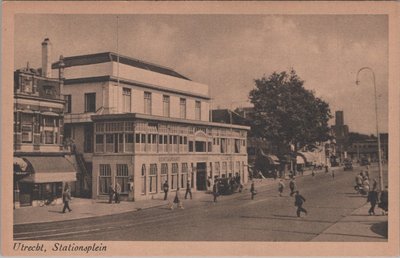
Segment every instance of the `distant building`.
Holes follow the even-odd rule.
[[[370,138],[365,140],[353,142],[348,149],[348,154],[351,159],[360,161],[363,158],[367,158],[370,162],[378,161],[378,143],[377,138]],[[389,149],[388,132],[380,134],[382,160],[388,160],[388,147]]]
[[[118,183],[121,187],[122,198],[126,200],[135,200],[157,198],[163,195],[163,183],[168,180],[171,191],[181,188],[186,188],[187,181],[194,191],[206,191],[207,177],[227,177],[240,175],[242,183],[247,183],[247,136],[248,126],[211,122],[209,116],[210,99],[208,86],[191,80],[170,68],[109,52],[63,58],[66,79],[64,85],[66,103],[65,126],[65,137],[75,142],[77,153],[81,154],[83,164],[88,172],[91,184],[92,198],[107,198],[110,186]],[[59,69],[60,63],[53,63],[53,69]]]
[[[349,126],[344,124],[344,112],[342,111],[336,111],[335,114],[335,125],[332,126],[333,135],[336,141],[336,153],[337,157],[335,157],[341,160],[339,161],[343,161],[346,155],[348,146],[349,144]]]
[[[45,200],[61,198],[63,184],[76,182],[76,171],[63,144],[64,126],[63,119],[64,109],[62,69],[59,72],[58,78],[52,78],[50,63],[51,44],[48,38],[42,42],[42,69],[30,69],[29,62],[25,68],[19,69],[14,72],[14,197],[14,207],[36,205]]]

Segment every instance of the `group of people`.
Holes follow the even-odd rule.
[[[378,207],[382,209],[382,214],[384,215],[388,213],[388,193],[387,186],[381,191],[379,196],[378,189],[378,185],[376,180],[372,178],[372,187],[369,178],[368,166],[367,169],[368,170],[360,172],[355,179],[356,184],[356,188],[360,194],[361,193],[367,196],[367,202],[369,202],[371,206],[367,213],[370,215],[375,215],[375,208],[378,203]]]
[[[178,186],[175,192],[175,196],[174,199],[172,203],[169,203],[169,207],[172,211],[174,209],[174,205],[177,205],[178,208],[183,209],[184,209],[183,202],[181,201],[180,194],[180,190]],[[191,200],[192,199],[192,195],[191,186],[190,180],[187,180],[186,185],[185,199],[189,198],[187,197],[189,196]],[[167,200],[168,197],[169,187],[168,181],[165,181],[163,185],[164,196],[164,200]]]
[[[120,203],[120,199],[121,187],[118,183],[115,183],[115,186],[111,185],[110,184],[109,191],[109,203],[111,204],[113,201],[114,199],[115,203]]]

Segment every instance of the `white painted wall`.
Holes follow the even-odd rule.
[[[132,105],[132,112],[137,113],[143,113],[144,111],[144,90],[135,88],[133,89],[132,90],[132,100],[133,98]]]
[[[163,88],[181,91],[193,94],[200,94],[204,96],[208,96],[208,86],[206,85],[144,70],[136,68],[123,64],[119,64],[119,75],[123,78],[149,84],[161,86],[158,90],[154,89],[150,89],[138,86],[126,85],[120,82],[119,87],[116,82],[108,83],[109,82],[97,83],[84,83],[64,86],[64,94],[72,95],[72,113],[84,113],[84,93],[96,92],[96,111],[101,107],[110,108],[110,112],[117,113],[124,113],[122,91],[123,87],[130,88],[132,93],[131,112],[136,113],[144,113],[144,91],[152,92],[152,115],[163,116],[163,94],[170,96],[170,118],[180,118],[180,107],[179,102],[181,97],[186,99],[186,119],[195,120],[195,100],[201,101],[201,121],[209,121],[209,101],[202,99],[177,93],[164,92]],[[117,62],[109,62],[107,63],[70,67],[66,68],[65,75],[67,79],[109,75],[117,76]]]
[[[89,77],[93,77],[111,75],[112,73],[112,68],[113,66],[111,62],[107,62],[105,63],[94,64],[86,65],[81,65],[77,66],[67,67],[64,70],[64,75],[66,79],[72,79]],[[53,69],[53,74],[58,74],[58,69]]]
[[[194,120],[195,118],[195,100],[193,99],[187,99],[186,103],[186,107],[187,119],[189,119]]]
[[[163,94],[162,94],[158,92],[153,92],[152,95],[152,115],[163,116]],[[143,109],[142,113],[144,111]]]
[[[71,85],[64,85],[63,91],[65,95],[72,95],[71,109],[71,113],[84,113],[84,106],[85,102],[84,97],[85,93],[96,93],[96,110],[105,104],[103,101],[103,94],[105,101],[108,97],[106,92],[108,87],[108,83],[104,82],[98,83],[86,83]],[[103,86],[105,91],[103,92]]]
[[[146,70],[115,62],[112,62],[113,69],[112,70],[112,75],[117,77],[119,73],[119,77],[144,83],[149,84],[155,85],[163,87],[170,89],[178,90],[195,94],[200,94],[204,96],[209,96],[209,90],[207,85],[183,79]],[[119,66],[119,72],[118,71],[117,66]]]
[[[170,117],[179,118],[180,118],[180,96],[172,95],[170,95]]]

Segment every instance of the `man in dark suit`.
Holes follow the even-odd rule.
[[[109,189],[109,203],[111,204],[114,198],[115,192],[115,190],[112,184],[110,184]]]
[[[68,209],[70,213],[72,210],[69,206],[69,202],[71,199],[70,189],[67,187],[66,186],[62,195],[64,205],[63,208],[62,213],[65,213],[66,208],[67,209]]]
[[[185,195],[185,199],[187,199],[187,195],[189,194],[190,195],[190,199],[192,199],[192,195],[191,188],[190,180],[187,180],[186,191]]]
[[[307,210],[302,207],[302,206],[306,200],[305,199],[302,195],[300,195],[299,191],[294,192],[296,193],[295,198],[295,206],[297,206],[297,217],[300,217],[300,213],[303,212],[307,215]]]
[[[165,195],[164,196],[164,200],[167,200],[168,190],[169,192],[169,186],[167,181],[165,181],[165,183],[163,185],[163,190]]]
[[[370,206],[369,212],[368,210],[369,215],[375,215],[375,210],[374,210],[376,205],[378,201],[378,194],[376,190],[374,189],[371,190],[373,191],[369,191],[368,194],[367,198],[367,202],[370,202],[371,208]]]

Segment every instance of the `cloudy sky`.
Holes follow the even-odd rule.
[[[377,87],[380,131],[388,132],[388,21],[385,15],[119,15],[119,53],[126,55],[170,67],[195,81],[209,85],[214,108],[248,106],[248,93],[254,86],[254,79],[277,72],[294,68],[299,76],[305,81],[305,87],[315,91],[316,95],[329,103],[332,113],[336,110],[344,110],[345,123],[349,125],[351,131],[371,134],[375,132],[374,93],[372,74],[368,71],[363,71],[360,75],[361,85],[355,86],[356,74],[361,67],[368,66],[375,70]],[[69,56],[117,50],[117,20],[115,15],[24,15],[16,15],[15,24],[15,69],[23,67],[28,60],[32,67],[40,67],[41,41],[48,36],[53,44],[53,61],[57,60],[59,55]]]

